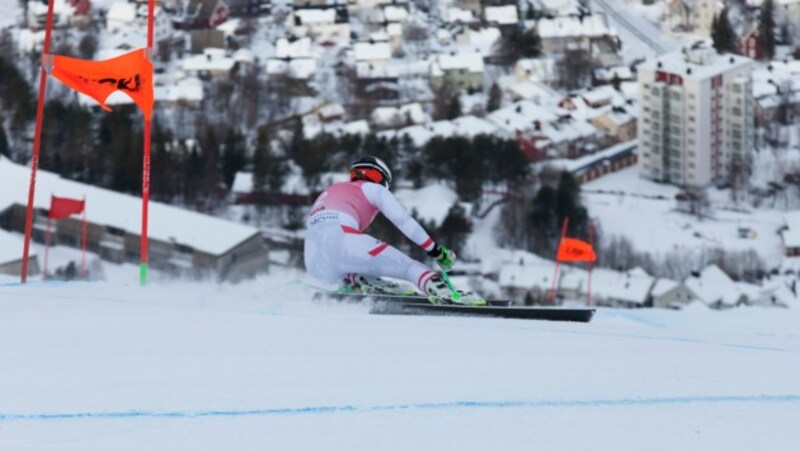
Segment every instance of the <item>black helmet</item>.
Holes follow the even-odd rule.
[[[363,179],[380,184],[389,189],[392,182],[392,175],[388,166],[380,158],[369,156],[360,159],[351,164],[350,171],[350,180]]]

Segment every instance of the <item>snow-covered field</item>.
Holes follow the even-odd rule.
[[[708,213],[710,217],[699,220],[694,216],[677,210],[675,195],[681,191],[675,186],[657,183],[640,178],[638,166],[633,166],[590,182],[582,186],[584,201],[592,217],[596,219],[606,236],[618,235],[629,239],[638,252],[648,252],[661,256],[674,251],[698,252],[704,249],[722,248],[728,251],[738,251],[755,250],[770,268],[780,266],[783,256],[781,238],[777,231],[785,224],[782,211],[767,208],[756,210],[743,207],[739,210],[731,210],[728,193],[711,189],[709,195],[712,205]],[[749,238],[739,238],[738,228],[750,228],[753,232]]]
[[[278,272],[237,286],[208,283],[161,283],[142,288],[132,283],[40,283],[19,286],[12,277],[0,281],[0,451],[167,450],[171,451],[268,450],[560,450],[796,450],[800,443],[796,430],[800,417],[800,314],[795,310],[745,308],[724,312],[695,308],[679,312],[654,310],[600,310],[591,324],[442,317],[375,316],[362,306],[318,304],[310,301],[313,290],[301,274]]]

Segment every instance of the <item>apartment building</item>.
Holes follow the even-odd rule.
[[[640,175],[644,178],[684,186],[702,187],[712,183],[724,184],[734,172],[744,168],[750,157],[754,144],[754,103],[752,95],[751,59],[727,54],[721,55],[711,48],[696,46],[643,62],[637,69],[640,95],[638,132],[639,142]]]

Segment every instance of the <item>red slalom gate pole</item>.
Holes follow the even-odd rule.
[[[141,232],[140,255],[141,259],[140,268],[140,286],[146,286],[148,277],[148,213],[150,173],[150,163],[151,119],[145,114],[144,129],[144,139],[142,189],[142,223]],[[148,0],[147,46],[147,52],[148,58],[152,61],[153,44],[154,36],[154,12],[155,0]]]
[[[87,241],[87,229],[86,206],[86,198],[84,195],[84,202],[82,224],[82,257],[81,274],[85,279],[87,272],[86,263]]]
[[[591,278],[593,266],[593,262],[590,261],[588,264],[588,285],[586,307],[591,306]],[[594,232],[593,223],[591,220],[589,223],[589,242],[592,249],[594,249]]]
[[[146,119],[144,125],[144,142],[143,165],[142,198],[142,216],[140,252],[141,256],[140,273],[140,283],[143,287],[147,284],[148,270],[148,215],[149,193],[150,163],[150,147],[151,121]]]
[[[43,280],[47,280],[47,269],[48,261],[49,247],[50,235],[51,223],[51,219],[48,215],[46,230],[45,241],[45,251],[43,271]]]
[[[48,4],[45,38],[43,45],[43,52],[40,73],[39,93],[37,105],[35,132],[31,164],[31,171],[26,216],[24,245],[23,246],[23,257],[21,273],[21,283],[26,283],[29,263],[29,251],[31,236],[33,217],[33,205],[35,193],[36,172],[38,168],[39,154],[41,142],[41,134],[44,111],[44,104],[47,82],[48,73],[45,67],[46,62],[44,60],[49,57],[52,26],[53,25],[54,1],[51,0]]]

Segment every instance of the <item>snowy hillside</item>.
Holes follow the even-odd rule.
[[[638,166],[633,166],[585,184],[582,189],[590,214],[595,217],[606,235],[616,235],[629,239],[638,251],[662,255],[674,251],[700,252],[704,249],[719,248],[727,250],[755,250],[765,261],[769,268],[779,266],[783,258],[781,239],[778,231],[784,224],[784,212],[768,209],[735,211],[729,208],[725,193],[711,193],[714,206],[708,217],[700,220],[695,216],[677,211],[675,196],[681,190],[675,186],[656,183],[640,178]],[[738,228],[748,228],[754,232],[747,238],[739,238]]]
[[[516,450],[663,450],[789,451],[797,449],[796,425],[800,417],[800,338],[797,334],[798,311],[748,308],[720,313],[698,308],[682,311],[601,309],[591,324],[564,324],[534,321],[368,315],[367,307],[317,304],[309,301],[313,292],[296,274],[280,273],[241,285],[168,284],[145,287],[112,283],[29,284],[0,283],[0,451],[169,450],[175,451],[352,450]]]

